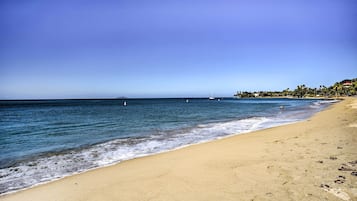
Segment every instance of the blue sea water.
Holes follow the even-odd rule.
[[[303,120],[330,105],[332,101],[316,100],[288,99],[236,99],[227,98],[211,101],[207,99],[130,99],[122,100],[118,99],[106,100],[44,100],[22,101],[0,101],[0,194],[14,191],[76,173],[134,158],[179,148],[185,146],[221,138],[229,135],[245,133],[252,131]],[[124,101],[128,104],[123,106]]]

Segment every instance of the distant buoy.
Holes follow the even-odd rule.
[[[186,103],[190,102],[188,101],[190,100],[186,99]]]
[[[125,100],[123,103],[123,106],[127,106],[127,102]]]

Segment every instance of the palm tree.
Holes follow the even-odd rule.
[[[314,95],[316,98],[317,94],[317,88],[315,86],[314,91]]]
[[[301,98],[305,95],[306,91],[305,93],[306,88],[305,90],[305,85],[298,85],[294,92],[295,92],[295,95],[299,97],[297,98]]]
[[[283,91],[283,96],[288,96],[289,94],[289,90],[291,89],[288,88],[284,90]]]

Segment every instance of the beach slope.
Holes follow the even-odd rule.
[[[177,150],[127,161],[119,164],[86,172],[26,190],[0,197],[3,201],[21,201],[25,200],[48,201],[52,200],[61,201],[92,201],[133,200],[137,201],[146,200],[164,201],[177,200],[193,201],[242,200],[357,200],[357,98],[347,98],[303,122],[272,128],[192,146]]]

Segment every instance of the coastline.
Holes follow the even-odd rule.
[[[11,194],[1,196],[0,200],[33,200],[52,200],[55,196],[57,200],[219,200],[234,200],[238,198],[242,200],[276,200],[285,198],[295,200],[319,200],[323,198],[330,200],[347,200],[345,194],[352,200],[357,199],[357,177],[351,175],[349,171],[338,171],[339,166],[357,160],[356,135],[357,110],[352,108],[351,104],[356,104],[356,98],[348,98],[333,105],[309,119],[301,122],[229,137],[158,154],[130,160],[111,166],[92,170]],[[337,185],[336,180],[344,181]]]

